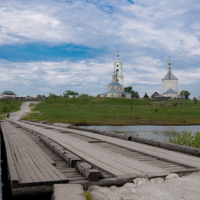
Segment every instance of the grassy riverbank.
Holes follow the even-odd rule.
[[[89,97],[87,98],[70,98],[50,99],[43,102],[36,106],[33,110],[36,113],[32,113],[28,116],[24,117],[25,120],[36,119],[41,121],[43,120],[47,120],[51,122],[61,122],[70,123],[78,125],[189,125],[200,124],[200,103],[194,104],[194,101],[188,100],[177,100],[161,101],[136,99],[132,100],[133,110],[131,111],[131,99],[105,98],[99,98]],[[41,113],[36,112],[40,111]]]
[[[10,100],[0,100],[0,119],[1,119],[5,118],[7,113],[16,112],[14,111],[19,111],[21,106],[22,102],[24,102],[24,100],[15,100],[17,101],[13,100],[14,101]]]

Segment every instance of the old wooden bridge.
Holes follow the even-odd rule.
[[[200,170],[200,149],[191,148],[137,137],[96,130],[91,130],[63,124],[57,124],[51,125],[27,121],[6,120],[0,123],[5,147],[11,187],[13,196],[17,196],[31,194],[38,194],[52,191],[53,184],[58,183],[79,183],[87,186],[95,184],[108,186],[111,185],[121,185],[128,182],[132,182],[134,178],[139,177],[153,178],[154,177],[164,177],[171,173],[185,174]]]

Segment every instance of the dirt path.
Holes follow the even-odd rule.
[[[31,112],[30,106],[29,108],[30,103],[38,104],[39,102],[32,101],[30,102],[23,102],[21,106],[20,111],[15,112],[11,113],[10,114],[10,119],[17,120],[19,120],[25,116],[29,113]]]

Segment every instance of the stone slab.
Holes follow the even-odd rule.
[[[82,185],[78,184],[55,184],[53,188],[53,191],[52,200],[85,200],[85,197],[83,193],[84,192],[83,189]]]

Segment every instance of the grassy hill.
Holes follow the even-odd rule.
[[[84,98],[70,98],[50,99],[43,102],[37,105],[33,110],[36,113],[32,113],[28,116],[24,117],[25,120],[36,119],[41,121],[43,120],[47,120],[51,122],[61,122],[70,123],[78,125],[179,125],[196,124],[200,124],[200,102],[194,105],[194,101],[188,100],[176,100],[162,101],[135,99],[132,100],[133,106],[133,110],[131,111],[131,99],[112,98],[86,97]],[[42,112],[39,115],[37,111]]]

